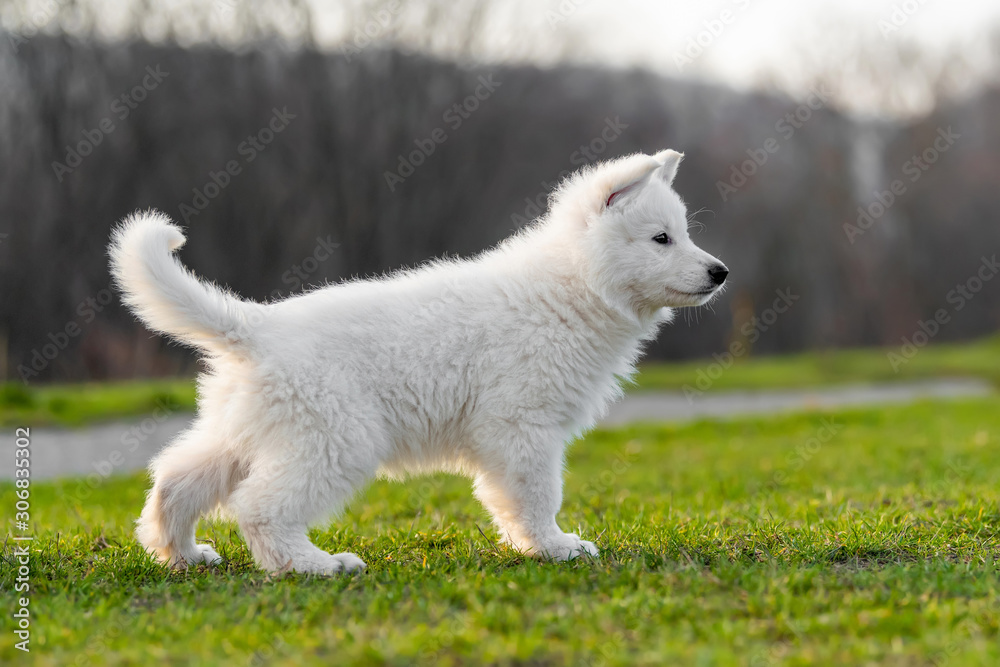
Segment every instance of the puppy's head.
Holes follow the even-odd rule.
[[[689,237],[686,206],[671,186],[683,156],[674,150],[664,150],[653,156],[638,154],[599,166],[581,177],[579,185],[587,185],[576,194],[585,194],[589,202],[582,214],[586,222],[582,240],[591,280],[606,295],[640,312],[669,307],[699,306],[708,302],[721,291],[729,270],[716,258],[697,247]]]

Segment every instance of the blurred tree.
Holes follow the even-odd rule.
[[[464,36],[447,47],[474,57],[491,21],[509,19],[492,4],[466,1],[445,16],[436,2],[412,6],[396,25],[392,1],[345,4],[345,39],[374,20],[369,41],[335,54],[313,49],[315,27],[305,3],[226,2],[163,13],[158,3],[114,19],[156,42],[111,40],[112,24],[97,1],[56,3],[54,14],[30,13],[31,1],[0,7],[0,20],[32,29],[0,34],[0,339],[7,377],[19,378],[18,367],[40,366],[33,380],[173,373],[190,367],[193,358],[137,327],[109,289],[104,251],[112,223],[136,208],[158,207],[188,226],[190,242],[181,255],[193,269],[254,299],[274,299],[312,284],[374,274],[446,253],[471,254],[493,244],[543,210],[546,196],[560,176],[595,160],[671,146],[687,152],[676,186],[707,227],[695,240],[728,262],[734,285],[709,318],[692,313],[665,331],[650,352],[661,358],[708,355],[734,340],[752,341],[755,354],[833,345],[896,344],[947,302],[948,291],[977,271],[981,256],[1000,247],[996,185],[1000,180],[1000,106],[996,87],[937,107],[931,115],[902,122],[853,118],[827,103],[814,108],[784,96],[736,91],[640,71],[458,63],[391,47],[408,42],[411,49],[445,49],[427,27],[442,21]],[[913,155],[922,155],[948,125],[962,136],[857,238],[844,232],[898,178]],[[941,333],[942,340],[969,337],[997,330],[1000,295],[995,289],[979,292]],[[777,325],[761,318],[782,290],[799,296]],[[849,85],[830,70],[821,81],[846,97]],[[722,199],[719,184],[746,173],[734,192]],[[778,146],[761,165],[751,161],[771,139]],[[807,118],[786,135],[780,122],[797,113]],[[892,68],[866,74],[872,89]],[[277,115],[287,118],[279,133],[269,127]],[[386,173],[404,176],[389,188]]]

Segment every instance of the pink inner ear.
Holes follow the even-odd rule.
[[[631,187],[631,185],[629,185],[612,193],[608,198],[606,202],[606,207],[610,207],[613,199],[617,196],[621,194]]]

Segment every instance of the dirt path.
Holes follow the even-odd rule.
[[[995,391],[987,382],[971,380],[938,380],[916,383],[873,385],[855,385],[795,390],[714,392],[690,398],[679,392],[633,393],[612,408],[602,425],[615,426],[640,421],[680,421],[698,418],[721,418],[743,415],[909,402],[926,398],[940,399],[987,395]],[[40,428],[31,430],[31,478],[36,480],[64,476],[87,475],[97,484],[108,475],[127,472],[145,467],[152,456],[189,423],[192,415],[184,414],[158,420],[151,417],[143,420],[106,424],[75,430]],[[0,457],[0,479],[12,479],[14,474],[14,444],[13,429],[9,429]]]

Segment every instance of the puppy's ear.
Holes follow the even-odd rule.
[[[645,178],[644,178],[626,185],[615,190],[609,195],[605,202],[605,208],[610,208],[613,206],[621,205],[625,200],[629,199],[631,194],[634,194],[639,187],[641,183]]]
[[[633,177],[631,181],[622,185],[615,186],[605,200],[605,209],[620,206],[637,194],[652,172],[660,168],[655,162],[649,166],[638,178]]]
[[[661,164],[657,170],[657,174],[667,185],[671,185],[677,173],[678,168],[684,154],[670,149],[666,149],[657,153],[654,157]]]

